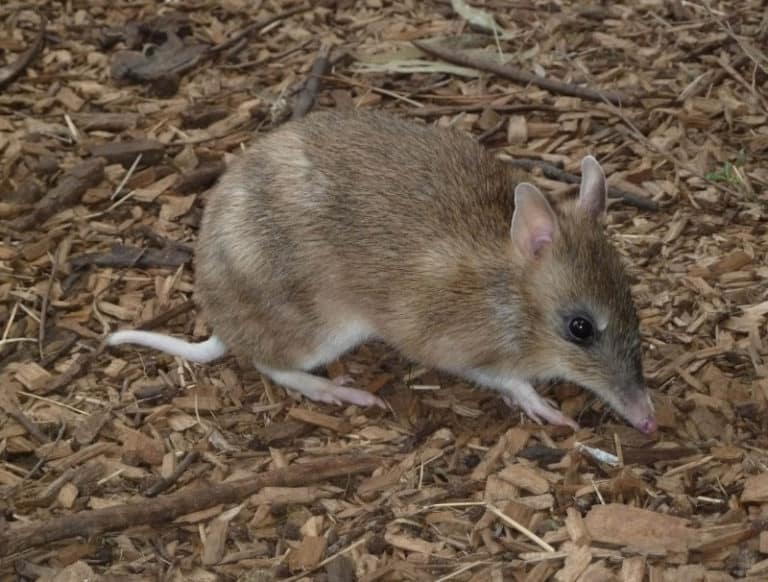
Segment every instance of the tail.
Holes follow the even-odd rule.
[[[106,344],[112,346],[129,343],[156,349],[198,363],[207,363],[220,358],[226,354],[227,349],[223,342],[215,335],[211,336],[208,340],[198,343],[192,343],[166,335],[152,332],[143,331],[125,330],[110,334],[106,339]]]

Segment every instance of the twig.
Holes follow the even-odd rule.
[[[166,490],[178,480],[190,466],[194,462],[199,458],[199,452],[194,450],[189,452],[170,475],[166,478],[161,478],[143,492],[146,497],[153,497]]]
[[[502,160],[514,167],[530,171],[536,168],[541,169],[544,175],[548,178],[567,183],[575,184],[581,181],[580,177],[565,171],[552,164],[540,160],[524,159],[516,159],[501,157]],[[625,203],[643,210],[654,211],[658,211],[658,205],[655,201],[643,198],[615,187],[609,185],[608,190],[608,197],[621,199]]]
[[[79,341],[80,337],[77,333],[71,332],[70,338],[66,340],[60,349],[44,357],[40,362],[40,366],[46,368],[56,361],[60,357],[67,352]]]
[[[142,224],[134,228],[133,231],[142,235],[149,239],[160,247],[171,247],[190,254],[194,254],[194,249],[193,245],[167,238],[154,231],[149,225]]]
[[[542,77],[517,69],[507,65],[475,57],[421,41],[411,41],[415,46],[426,53],[450,63],[495,74],[503,78],[522,84],[532,84],[554,93],[579,97],[588,100],[600,102],[607,100],[615,105],[631,105],[639,102],[636,97],[613,92],[604,92]]]
[[[689,89],[684,90],[677,99],[679,103],[688,98],[698,96],[702,93],[721,83],[725,77],[729,74],[727,70],[722,68],[716,71],[712,70],[708,71],[702,76],[710,78],[700,78],[701,81],[689,84]],[[745,55],[741,55],[733,62],[731,66],[736,69],[740,67],[750,59]],[[696,86],[691,88],[692,84]]]
[[[482,133],[477,137],[478,142],[483,143],[489,139],[499,131],[504,125],[508,120],[502,116],[495,125]]]
[[[21,408],[15,394],[8,392],[2,399],[2,406],[11,418],[20,424],[27,432],[32,437],[41,444],[46,444],[50,441],[37,424],[28,417]]]
[[[55,377],[46,385],[37,391],[37,395],[46,395],[57,391],[65,387],[80,375],[86,372],[91,363],[99,353],[98,351],[85,354],[81,353],[75,358],[66,370]]]
[[[165,312],[137,326],[137,330],[149,330],[154,329],[164,324],[174,318],[193,309],[195,305],[194,300],[189,299]]]
[[[434,581],[437,582],[445,582],[461,574],[478,566],[482,565],[486,565],[492,563],[486,560],[479,560],[461,566],[452,572],[439,578]]]
[[[274,53],[260,59],[242,62],[234,64],[224,64],[219,66],[220,69],[225,70],[236,70],[238,71],[249,68],[256,68],[270,62],[282,59],[294,53],[301,51],[312,43],[316,42],[316,38],[313,37],[306,40],[297,46],[292,47],[278,53]]]
[[[63,174],[54,187],[48,190],[44,197],[36,203],[32,209],[16,219],[11,223],[11,227],[19,231],[27,230],[36,225],[40,225],[51,216],[63,209],[78,203],[87,189],[99,184],[103,178],[106,160],[102,158],[92,158],[79,163]]]
[[[22,485],[25,481],[34,476],[35,473],[47,462],[51,455],[51,453],[57,444],[61,441],[66,429],[66,423],[62,422],[59,427],[56,437],[51,446],[48,450],[47,454],[42,455],[34,466],[26,474],[18,485]]]
[[[143,154],[142,152],[139,152],[126,173],[111,195],[109,199],[113,200],[119,196],[125,186],[131,178],[133,174],[138,166],[142,158]]]
[[[45,17],[38,12],[41,21],[39,30],[37,36],[31,46],[12,63],[0,68],[0,89],[4,89],[20,76],[39,55],[44,47],[47,21]]]
[[[38,470],[48,461],[55,446],[59,443],[65,432],[67,426],[65,422],[61,422],[56,438],[46,454],[42,455],[35,464],[22,478],[19,482],[13,485],[5,495],[6,499],[12,499],[21,489],[28,480],[33,477]]]
[[[191,261],[193,256],[189,253],[172,247],[167,247],[161,250],[131,247],[126,245],[114,244],[109,253],[89,253],[76,256],[70,259],[70,263],[74,268],[78,269],[91,265],[102,267],[123,267],[127,268],[138,267],[142,268],[157,267],[178,267]]]
[[[213,54],[224,51],[229,49],[256,32],[276,22],[292,16],[298,14],[308,11],[312,9],[312,4],[292,8],[268,18],[262,21],[254,23],[248,26],[239,33],[228,40],[221,43],[209,49],[208,53]]]
[[[40,317],[38,335],[38,344],[40,360],[43,361],[45,358],[44,349],[45,333],[47,317],[47,313],[50,296],[57,271],[58,263],[58,253],[54,253],[52,257],[52,263],[51,272],[47,284],[46,290],[42,300]]]
[[[313,107],[320,87],[321,77],[329,73],[331,68],[331,64],[329,59],[330,47],[324,44],[320,49],[316,58],[312,65],[307,79],[301,91],[294,99],[293,108],[291,119],[299,119],[305,116]]]
[[[489,108],[498,113],[519,113],[533,111],[554,111],[563,112],[553,106],[545,104],[518,104],[493,106],[489,103],[479,103],[471,103],[463,105],[449,105],[427,106],[406,110],[407,116],[418,117],[429,117],[447,115],[452,115],[467,112],[477,112]]]
[[[752,94],[754,99],[760,104],[765,111],[768,111],[768,107],[766,101],[758,91],[739,74],[735,67],[728,63],[722,55],[718,61],[718,62],[724,71],[734,79],[738,83],[742,85],[748,91]],[[746,62],[746,58],[744,58],[744,62]]]
[[[506,524],[519,532],[547,552],[555,552],[554,548],[530,530],[508,516],[497,507],[487,502],[486,506],[487,510],[494,514]]]
[[[422,107],[422,104],[399,93],[378,87],[349,78],[336,72],[332,77],[325,77],[326,79],[347,84],[347,85],[359,87],[371,92],[387,96],[399,101],[410,104],[412,106],[418,108]]]
[[[17,527],[6,527],[0,531],[0,556],[7,556],[30,548],[49,544],[56,541],[79,536],[88,537],[138,526],[168,524],[179,516],[209,508],[221,504],[239,503],[266,486],[294,487],[324,480],[372,471],[381,465],[382,459],[368,456],[348,457],[326,459],[304,464],[298,464],[234,481],[190,487],[169,496],[94,510],[86,511],[41,522],[35,522]]]

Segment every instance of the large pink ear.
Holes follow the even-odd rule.
[[[605,212],[607,204],[607,188],[605,176],[603,171],[597,160],[593,156],[589,155],[584,157],[581,163],[581,167],[582,177],[579,194],[578,207],[584,211],[591,219],[597,219]]]
[[[552,243],[557,229],[557,219],[549,203],[540,191],[530,183],[519,183],[514,190],[514,209],[511,227],[511,239],[527,258],[535,259],[543,249]]]

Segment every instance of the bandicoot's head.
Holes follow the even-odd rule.
[[[608,240],[601,223],[606,207],[607,189],[604,172],[594,157],[588,156],[581,161],[582,179],[578,199],[560,204],[554,209],[536,187],[528,183],[519,183],[515,190],[515,206],[511,230],[515,248],[525,262],[528,284],[525,299],[531,317],[527,347],[530,351],[531,371],[539,379],[563,379],[583,386],[602,398],[639,430],[647,434],[656,430],[654,411],[643,377],[639,326],[628,279],[618,253]]]

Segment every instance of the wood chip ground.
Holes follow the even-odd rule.
[[[303,3],[273,0],[86,1],[0,4],[0,580],[400,580],[626,582],[768,580],[768,103],[768,15],[763,2],[652,0],[625,4],[569,1],[333,0]],[[608,227],[632,274],[644,341],[645,364],[661,427],[654,439],[641,436],[576,386],[550,386],[550,395],[584,427],[579,432],[531,424],[492,394],[407,362],[383,345],[367,344],[327,368],[331,377],[347,374],[391,404],[391,411],[324,406],[297,399],[230,359],[202,367],[142,349],[100,350],[101,338],[118,327],[142,327],[202,340],[209,330],[190,300],[193,287],[192,251],[207,190],[250,138],[312,108],[381,108],[432,123],[462,127],[499,154],[529,160],[538,183],[557,196],[571,193],[580,158],[591,152],[605,165],[613,191]]]

